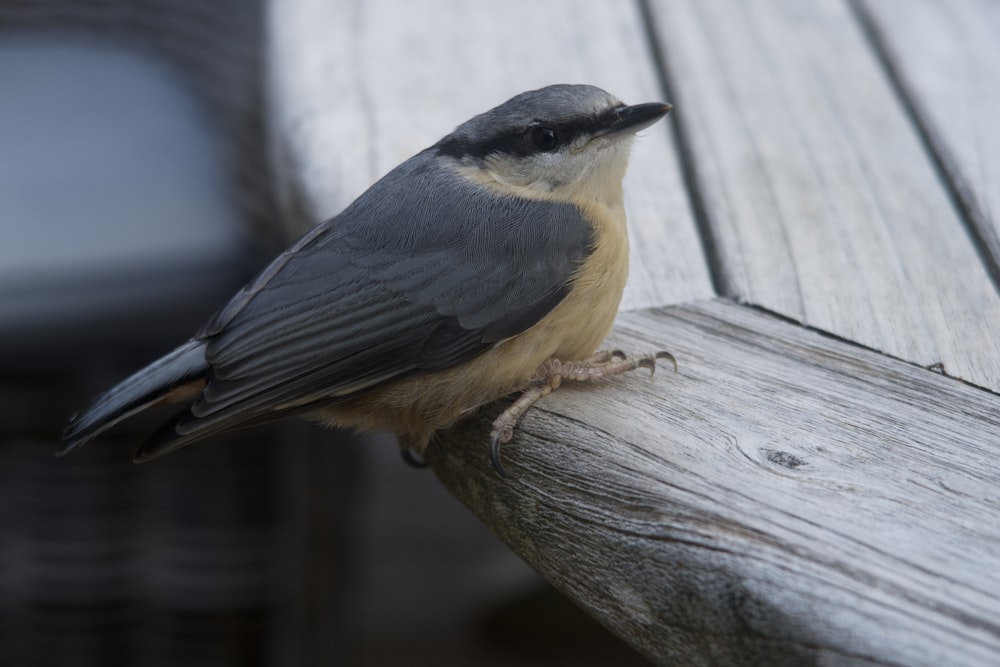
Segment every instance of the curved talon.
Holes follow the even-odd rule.
[[[500,477],[507,478],[507,474],[502,464],[500,457],[500,451],[501,439],[499,435],[495,433],[491,435],[489,446],[489,455],[491,463]]]
[[[417,469],[424,469],[429,467],[427,462],[418,456],[414,454],[412,448],[408,447],[404,447],[399,450],[405,463],[410,466]]]
[[[666,351],[659,351],[654,354],[656,359],[669,359],[673,365],[673,369],[675,373],[678,371],[678,365],[676,359],[673,354]]]
[[[637,367],[642,368],[646,368],[650,370],[650,374],[651,376],[655,375],[656,365],[656,359],[648,357],[642,357],[636,361]]]
[[[618,349],[614,349],[609,352],[609,357],[612,359],[623,359],[621,360],[627,359],[627,354],[622,350]]]

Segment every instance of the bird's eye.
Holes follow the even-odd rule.
[[[559,144],[559,138],[557,133],[553,128],[540,126],[532,128],[531,137],[532,141],[539,150],[548,152],[556,149]]]

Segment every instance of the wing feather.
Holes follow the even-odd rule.
[[[203,396],[175,426],[178,433],[212,432],[264,418],[269,411],[343,396],[408,374],[446,368],[470,359],[501,340],[526,330],[554,308],[570,289],[573,274],[591,250],[592,228],[574,206],[511,198],[485,193],[454,171],[432,152],[425,151],[391,172],[340,215],[308,233],[232,300],[201,332],[211,370]]]

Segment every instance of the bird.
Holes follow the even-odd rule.
[[[233,296],[192,338],[107,391],[71,419],[64,432],[60,456],[92,440],[122,420],[159,404],[177,404],[180,409],[137,449],[133,461],[147,461],[222,432],[293,416],[361,432],[387,431],[396,435],[405,458],[419,461],[434,434],[501,397],[523,392],[494,422],[487,452],[495,470],[505,476],[499,447],[510,439],[519,418],[533,403],[566,380],[591,380],[644,367],[654,371],[657,359],[674,357],[663,351],[631,357],[619,351],[596,351],[612,327],[626,282],[629,250],[622,185],[635,133],[665,117],[672,105],[658,102],[627,105],[598,86],[557,84],[524,92],[457,126],[451,133],[394,168],[338,214],[310,229]]]

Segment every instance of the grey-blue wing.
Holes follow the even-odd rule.
[[[397,168],[337,217],[309,233],[250,284],[203,330],[211,372],[203,396],[176,426],[181,433],[213,432],[268,417],[268,413],[344,396],[410,374],[446,368],[466,361],[500,341],[528,329],[556,306],[570,289],[573,273],[590,252],[592,229],[574,206],[486,195],[424,152]]]

